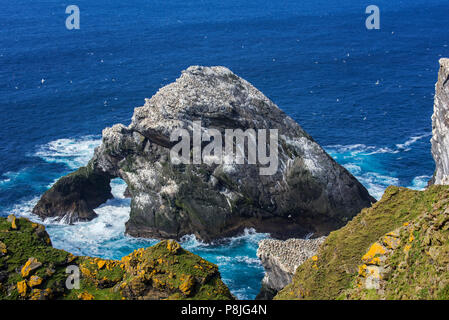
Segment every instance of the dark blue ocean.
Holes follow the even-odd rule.
[[[190,65],[224,65],[256,86],[306,129],[336,160],[350,170],[379,199],[385,188],[391,184],[421,189],[435,170],[430,151],[431,121],[434,87],[437,77],[439,57],[449,56],[449,0],[365,1],[286,0],[278,1],[248,0],[222,0],[196,1],[164,0],[106,1],[0,0],[0,215],[12,213],[37,219],[29,213],[39,196],[57,179],[87,162],[100,141],[101,130],[116,123],[129,124],[134,107],[140,106],[162,86],[173,81]],[[75,253],[119,259],[138,247],[151,245],[156,241],[134,239],[124,236],[124,226],[129,214],[129,200],[122,198],[123,182],[116,180],[112,184],[116,197],[98,209],[100,217],[91,222],[68,226],[46,223],[55,246]],[[263,270],[256,256],[257,242],[268,236],[249,230],[241,236],[233,238],[220,245],[207,245],[187,236],[182,245],[218,265],[224,280],[239,299],[253,299],[260,288]],[[80,7],[80,30],[67,30],[65,8],[73,3]],[[380,8],[380,30],[367,30],[365,8],[373,3]]]

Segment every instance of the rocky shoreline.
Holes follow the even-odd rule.
[[[259,246],[257,254],[265,270],[265,275],[262,281],[262,288],[260,293],[256,299],[272,299],[278,291],[279,291],[292,281],[292,278],[297,268],[308,259],[315,255],[319,247],[324,241],[326,237],[321,237],[314,239],[289,239],[284,241],[271,239],[265,239],[259,242]]]

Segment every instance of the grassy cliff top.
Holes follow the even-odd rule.
[[[331,233],[321,246],[316,256],[308,260],[297,269],[292,283],[279,292],[275,299],[449,299],[449,186],[432,186],[424,191],[416,191],[398,187],[389,187],[380,201],[369,208],[365,209],[344,227]]]
[[[182,248],[176,241],[166,240],[146,249],[139,249],[119,261],[88,257],[75,256],[63,250],[53,248],[49,237],[43,226],[23,218],[18,219],[12,215],[7,218],[0,218],[0,299],[83,299],[87,300],[96,299],[106,300],[129,299],[233,299],[229,290],[222,281],[217,266]],[[80,288],[68,289],[66,285],[68,274],[66,270],[70,265],[80,269]]]

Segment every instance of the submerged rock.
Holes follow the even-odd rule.
[[[443,57],[440,61],[440,68],[437,82],[435,87],[434,108],[434,112],[432,116],[432,137],[431,141],[432,145],[432,154],[436,165],[436,169],[433,177],[430,183],[449,185],[449,59]]]
[[[198,299],[202,300],[213,299],[228,300],[233,298],[229,290],[222,281],[217,266],[184,249],[175,240],[166,240],[146,249],[141,248],[119,260],[108,260],[97,258],[75,256],[63,250],[53,248],[44,227],[23,218],[14,221],[20,227],[11,231],[9,220],[0,217],[0,299],[11,299],[43,300],[54,299],[77,300],[168,299]],[[71,276],[79,275],[79,285]]]
[[[239,233],[245,228],[252,227],[261,232],[269,232],[275,237],[284,238],[301,237],[310,232],[322,235],[343,225],[364,207],[369,207],[374,200],[367,191],[348,171],[333,160],[302,128],[252,85],[223,67],[203,67],[195,66],[189,68],[173,83],[162,88],[150,99],[146,99],[145,105],[135,109],[131,124],[127,127],[120,124],[104,129],[102,142],[83,173],[87,173],[87,178],[74,180],[81,173],[76,173],[60,179],[40,200],[33,212],[42,217],[69,217],[68,221],[94,218],[93,208],[109,197],[109,179],[120,176],[128,184],[127,194],[132,198],[130,218],[126,225],[126,232],[132,236],[158,238],[179,238],[187,234],[195,234],[198,238],[207,241]],[[245,151],[245,164],[228,163],[174,164],[170,157],[170,149],[177,142],[169,141],[174,130],[182,128],[187,130],[192,137],[196,121],[200,121],[203,136],[215,129],[224,136],[226,129],[278,129],[277,165],[272,175],[260,174],[267,165],[251,164]],[[84,192],[94,179],[97,192]],[[271,140],[267,147],[276,145]]]
[[[291,283],[294,274],[298,266],[308,259],[315,255],[320,245],[326,239],[324,237],[313,239],[289,239],[285,241],[266,239],[259,242],[259,247],[257,251],[257,255],[261,261],[265,271],[265,275],[262,281],[262,288],[257,298],[265,300],[273,298],[277,292],[284,288],[287,284]]]

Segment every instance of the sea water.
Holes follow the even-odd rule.
[[[224,65],[257,87],[306,130],[340,163],[356,176],[378,200],[389,184],[422,189],[435,170],[430,150],[432,104],[439,58],[449,55],[448,1],[444,0],[375,1],[380,10],[380,30],[367,30],[365,8],[372,3],[353,0],[220,1],[138,0],[131,2],[110,0],[63,2],[54,0],[40,1],[18,0],[1,3],[0,12],[0,215],[13,213],[38,220],[30,211],[41,195],[60,177],[87,163],[100,141],[101,130],[116,123],[129,124],[133,111],[162,86],[175,80],[182,70],[191,65]],[[129,238],[124,235],[124,225],[129,216],[129,199],[122,197],[125,186],[119,179],[112,182],[114,198],[97,209],[99,216],[92,221],[69,226],[50,221],[45,222],[54,246],[78,254],[118,259],[136,249],[154,244],[155,240]],[[183,238],[182,246],[217,264],[225,282],[239,299],[253,299],[260,289],[263,269],[256,256],[257,242],[269,235],[247,230],[243,235],[212,244],[205,244],[190,236]],[[70,3],[80,7],[80,30],[67,30],[65,9]]]

